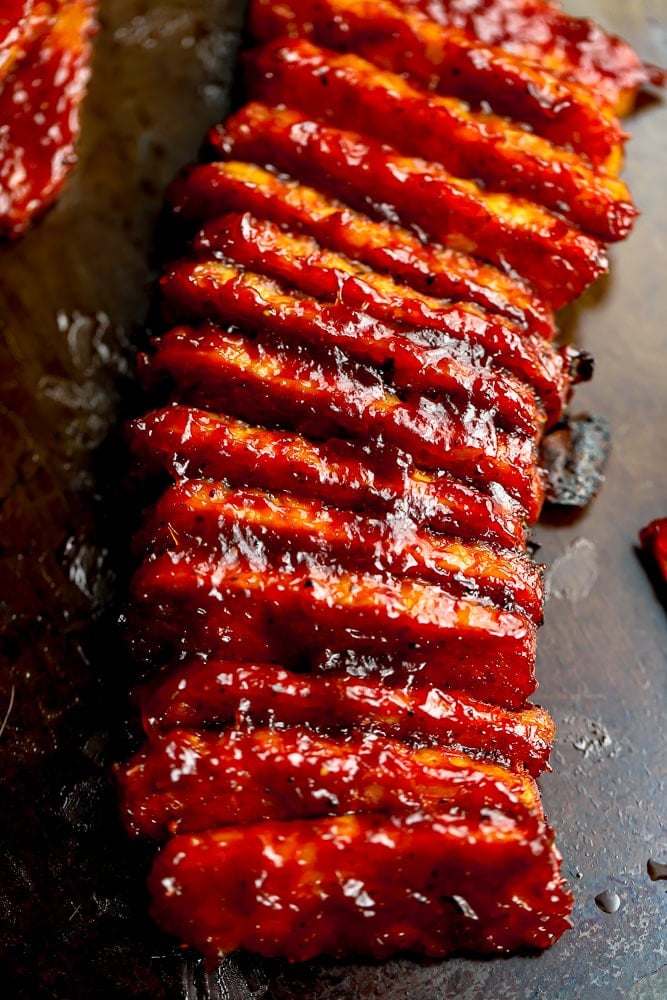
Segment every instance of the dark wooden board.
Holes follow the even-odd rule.
[[[663,439],[667,414],[667,106],[649,103],[633,116],[626,174],[643,214],[630,241],[612,252],[612,272],[562,319],[567,337],[597,356],[595,380],[578,391],[572,410],[602,412],[613,425],[613,449],[601,495],[589,511],[567,523],[541,525],[536,534],[552,583],[539,654],[540,699],[553,713],[560,730],[551,774],[540,783],[576,897],[575,926],[547,955],[488,962],[461,959],[429,965],[400,960],[380,965],[294,967],[231,958],[211,977],[150,926],[142,884],[145,856],[127,844],[118,825],[107,763],[124,743],[125,694],[132,676],[116,641],[109,601],[122,571],[122,533],[116,486],[120,472],[114,447],[101,444],[132,389],[125,376],[129,344],[146,311],[149,251],[162,190],[179,165],[195,155],[204,128],[222,115],[240,9],[232,0],[175,0],[164,4],[126,0],[102,0],[102,22],[78,168],[60,204],[21,243],[0,249],[0,494],[2,533],[0,540],[0,722],[10,709],[0,740],[0,916],[0,959],[7,996],[64,999],[104,997],[348,1000],[371,997],[381,1000],[616,998],[646,999],[667,997],[667,883],[648,880],[647,859],[667,860],[667,615],[635,550],[637,530],[654,517],[667,514],[667,464]],[[663,0],[567,0],[570,12],[592,15],[630,40],[647,59],[667,65],[667,6]],[[613,915],[598,910],[593,897],[605,888],[618,892],[622,907]]]

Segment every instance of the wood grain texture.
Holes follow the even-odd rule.
[[[128,344],[145,312],[149,249],[162,190],[179,165],[195,155],[204,127],[222,114],[240,5],[222,0],[180,0],[162,4],[139,0],[102,0],[102,26],[78,167],[61,203],[17,246],[0,249],[0,391],[2,532],[0,718],[10,709],[1,737],[0,961],[11,996],[60,1000],[114,996],[182,1000],[358,1000],[429,1000],[641,998],[667,995],[667,892],[645,874],[647,859],[667,860],[667,617],[635,552],[638,528],[667,512],[667,471],[663,431],[667,418],[667,193],[667,105],[648,103],[627,124],[634,135],[624,175],[643,213],[630,240],[612,251],[612,273],[561,318],[566,337],[598,359],[594,381],[576,392],[573,410],[603,413],[613,425],[612,453],[601,495],[588,512],[566,524],[544,523],[536,532],[552,586],[540,638],[538,699],[554,713],[559,730],[552,773],[540,782],[577,899],[574,929],[542,957],[421,964],[403,960],[380,964],[289,966],[231,957],[212,975],[149,925],[142,883],[146,859],[121,834],[105,766],[129,741],[121,724],[130,673],[114,643],[109,598],[123,569],[116,538],[124,531],[114,490],[120,473],[112,449],[99,447],[125,404]],[[649,60],[667,65],[667,9],[663,0],[566,0],[569,12],[593,16],[628,39]],[[622,907],[611,916],[597,909],[593,897],[607,888],[619,894]],[[96,322],[76,319],[75,312],[101,315]]]

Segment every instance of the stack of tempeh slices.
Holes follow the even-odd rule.
[[[138,695],[148,742],[119,775],[130,830],[164,842],[150,877],[154,916],[165,929],[214,958],[238,947],[300,961],[320,954],[385,956],[401,950],[438,957],[461,949],[488,954],[549,946],[568,926],[571,901],[534,780],[548,762],[554,727],[547,713],[533,705],[535,642],[543,605],[541,572],[526,551],[526,528],[539,517],[545,483],[539,460],[541,437],[562,415],[573,385],[590,370],[589,360],[556,344],[553,310],[575,299],[605,268],[605,243],[625,237],[637,212],[618,172],[624,135],[615,114],[651,74],[621,41],[535,0],[392,2],[252,0],[249,31],[259,46],[245,53],[247,104],[209,134],[206,161],[188,168],[169,190],[168,205],[191,236],[186,257],[168,269],[160,285],[165,331],[142,359],[141,377],[164,404],[133,422],[130,442],[143,475],[172,480],[147,515],[135,542],[140,564],[132,584],[131,631],[136,657],[161,668]],[[484,25],[495,25],[495,44],[474,39]],[[596,38],[599,65],[585,42]]]

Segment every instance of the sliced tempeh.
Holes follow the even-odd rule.
[[[473,303],[490,312],[502,316],[549,339],[556,335],[553,312],[527,285],[474,257],[434,243],[424,243],[409,231],[392,223],[374,221],[315,189],[275,174],[253,164],[233,161],[189,166],[170,186],[166,196],[174,214],[197,225],[226,212],[251,212],[255,217],[269,220],[313,236],[319,244],[358,260],[378,271],[391,273],[396,280],[424,293],[447,299]],[[206,234],[216,234],[215,224],[212,220]]]
[[[203,476],[235,486],[246,486],[287,492],[306,499],[316,498],[344,509],[367,511],[386,517],[405,516],[445,533],[524,550],[525,540],[522,512],[506,498],[491,497],[451,477],[420,472],[381,449],[347,441],[312,442],[297,434],[249,425],[231,417],[184,406],[172,406],[136,419],[131,426],[130,436],[139,471],[144,475],[163,469],[175,479]]]
[[[482,180],[489,190],[505,191],[533,201],[564,216],[578,228],[607,242],[626,238],[638,211],[623,180],[592,169],[579,155],[559,147],[496,116],[470,111],[466,102],[418,90],[397,74],[384,72],[350,53],[336,54],[299,39],[292,42],[272,43],[248,54],[247,92],[249,97],[272,105],[283,104],[335,125],[384,142],[405,154],[441,164],[455,176]]]
[[[243,159],[277,168],[306,183],[311,183],[363,211],[420,229],[429,237],[516,273],[528,280],[555,309],[577,297],[606,267],[606,259],[601,242],[572,228],[560,218],[532,203],[508,194],[484,192],[477,183],[453,177],[439,165],[399,154],[396,150],[373,139],[314,121],[299,112],[271,107],[255,102],[247,105],[210,133],[210,148],[217,158]]]
[[[547,765],[555,730],[551,716],[535,705],[514,712],[476,700],[461,692],[448,693],[438,688],[397,689],[353,676],[296,674],[272,664],[239,663],[212,659],[188,661],[157,677],[153,683],[143,688],[138,695],[145,731],[178,727],[195,728],[227,725],[231,723],[279,727],[302,724],[315,731],[332,734],[367,730],[415,745],[457,747],[477,757],[496,760],[511,768],[523,767],[536,777]]]
[[[181,397],[240,417],[293,429],[321,439],[347,434],[365,440],[386,442],[408,453],[420,467],[446,471],[491,489],[495,482],[521,503],[530,519],[536,517],[543,499],[543,483],[535,459],[535,441],[497,430],[488,413],[458,407],[453,400],[435,400],[409,393],[404,400],[385,388],[380,378],[371,377],[370,371],[339,357],[319,361],[312,351],[298,351],[264,339],[252,340],[214,328],[198,330],[180,326],[157,340],[154,355],[144,360],[144,375],[151,381],[167,375],[175,384]],[[202,297],[206,290],[199,284]]]
[[[300,500],[293,496],[231,487],[203,480],[190,480],[173,486],[160,497],[136,540],[135,551],[159,552],[167,548],[177,551],[182,544],[195,541],[199,546],[223,553],[237,551],[259,571],[280,560],[286,565],[316,563],[369,572],[382,572],[426,580],[443,586],[456,596],[485,597],[510,610],[519,610],[541,623],[543,611],[542,568],[525,554],[495,549],[480,542],[472,543],[425,531],[404,514],[390,515],[379,519],[336,509],[311,498]]]
[[[165,840],[169,834],[187,833],[266,820],[289,820],[363,812],[391,813],[452,806],[477,812],[498,809],[511,816],[527,812],[542,813],[536,782],[524,772],[515,772],[442,748],[410,748],[399,742],[370,733],[337,739],[314,734],[301,726],[279,731],[234,729],[221,734],[181,729],[151,736],[142,749],[118,773],[126,822],[132,834]]]
[[[137,653],[145,649],[149,658],[169,647],[174,657],[180,650],[295,665],[305,658],[314,661],[325,651],[381,657],[383,668],[415,674],[421,682],[469,692],[475,696],[512,708],[520,707],[535,689],[534,670],[536,625],[523,615],[448,594],[439,587],[418,581],[340,572],[313,566],[291,570],[254,572],[238,560],[205,558],[204,554],[184,547],[178,553],[166,552],[143,562],[131,582],[134,608],[132,642]]]
[[[265,41],[284,36],[306,36],[327,47],[354,52],[385,69],[404,75],[431,90],[460,97],[471,104],[489,106],[497,113],[529,125],[533,131],[559,145],[571,147],[587,157],[596,166],[615,158],[625,136],[611,107],[595,93],[575,82],[563,80],[539,65],[474,38],[459,29],[438,25],[417,10],[408,10],[386,0],[290,0],[276,5],[272,0],[253,0],[250,6],[250,29],[256,40]]]
[[[471,395],[476,404],[495,408],[503,425],[511,428],[520,419],[524,430],[540,426],[541,416],[535,409],[535,401],[511,380],[501,379],[494,388],[493,375],[479,376],[468,368],[472,362],[505,370],[536,390],[552,423],[560,417],[572,386],[569,360],[549,343],[471,305],[440,300],[395,283],[391,277],[370,271],[341,255],[321,249],[311,237],[287,234],[274,223],[256,221],[250,216],[227,216],[206,225],[194,242],[199,253],[219,253],[252,272],[260,271],[321,300],[335,302],[335,308],[327,308],[293,295],[252,273],[234,274],[227,264],[205,260],[196,265],[180,264],[162,282],[166,306],[174,296],[177,304],[188,305],[190,316],[207,317],[194,287],[200,282],[216,283],[215,318],[222,323],[235,322],[253,330],[272,325],[286,334],[297,331],[307,323],[330,329],[329,337],[337,338],[346,349],[380,366],[391,356],[395,381],[404,387],[428,391],[430,380],[448,371],[461,371],[461,378],[441,387],[446,391]],[[373,324],[369,317],[377,317],[383,324]],[[351,317],[342,306],[357,311]],[[325,336],[324,329],[316,338],[321,343]],[[408,352],[398,350],[405,343]]]
[[[601,95],[620,115],[631,112],[638,87],[646,83],[664,85],[664,73],[655,67],[643,63],[631,47],[619,37],[609,33],[592,19],[572,17],[562,10],[559,3],[542,0],[397,0],[401,6],[415,7],[441,24],[460,28],[494,46],[500,46],[523,58],[535,61],[560,76],[574,80]]]
[[[158,856],[149,879],[153,914],[164,929],[213,958],[242,947],[264,955],[303,960],[322,954],[338,957],[358,954],[382,958],[401,950],[437,957],[462,949],[494,955],[517,949],[548,947],[568,928],[573,899],[560,874],[560,858],[544,820],[529,814],[519,820],[496,811],[487,815],[440,811],[434,814],[346,816],[313,821],[271,822],[172,838]]]
[[[236,325],[247,333],[278,333],[288,343],[308,343],[317,351],[339,349],[381,370],[389,383],[398,389],[456,399],[458,403],[490,411],[500,426],[536,438],[545,420],[532,388],[533,384],[544,398],[552,421],[558,420],[571,385],[564,358],[542,340],[532,345],[470,308],[424,299],[411,290],[406,295],[386,277],[369,274],[340,256],[320,252],[310,237],[291,238],[269,223],[257,223],[245,216],[221,223],[219,243],[232,262],[213,260],[179,263],[161,280],[163,312],[170,322],[211,320],[225,327]],[[431,323],[443,336],[413,329],[409,320]],[[256,273],[257,268],[280,276],[282,284]],[[306,294],[288,288],[297,283]],[[494,371],[483,365],[494,364]]]

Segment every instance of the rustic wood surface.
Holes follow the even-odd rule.
[[[545,956],[486,962],[460,959],[428,965],[401,960],[379,965],[293,967],[229,958],[213,976],[151,927],[141,881],[146,857],[126,843],[117,821],[108,763],[128,741],[123,721],[131,674],[115,639],[112,598],[123,572],[123,524],[116,491],[121,472],[113,429],[133,390],[127,378],[129,349],[146,309],[149,253],[162,190],[179,165],[194,156],[205,127],[223,114],[239,15],[234,0],[103,0],[93,83],[86,109],[80,163],[61,203],[21,243],[0,249],[0,506],[0,761],[0,960],[7,996],[63,999],[134,996],[149,999],[383,1000],[617,998],[648,1000],[667,997],[667,882],[651,882],[645,869],[649,858],[667,863],[667,619],[661,596],[635,551],[638,528],[667,511],[664,430],[667,418],[667,104],[647,102],[627,123],[633,134],[625,173],[643,214],[630,241],[612,251],[612,273],[563,318],[564,335],[597,357],[595,380],[577,392],[572,411],[602,412],[613,425],[613,449],[601,495],[586,514],[559,524],[554,515],[535,532],[549,570],[550,592],[539,654],[540,699],[552,712],[560,729],[551,773],[540,784],[576,896],[575,927]],[[667,66],[667,3],[663,0],[567,0],[568,11],[593,16],[630,40],[645,58]],[[617,893],[622,905],[613,915],[600,911],[593,898],[604,889]]]

